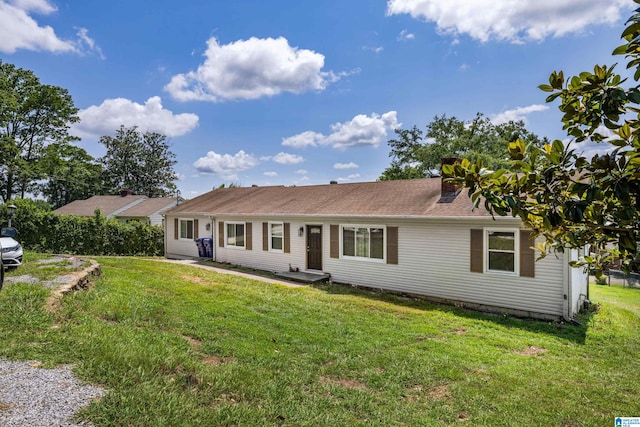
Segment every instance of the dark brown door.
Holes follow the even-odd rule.
[[[314,270],[322,270],[322,225],[306,225],[307,233],[307,269]]]

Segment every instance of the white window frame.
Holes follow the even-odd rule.
[[[284,252],[284,222],[279,222],[276,221],[272,222],[268,222],[268,230],[269,230],[268,234],[269,244],[268,242],[269,251],[281,253]],[[282,230],[281,241],[282,239],[281,249],[274,248],[272,247],[273,239],[272,229],[272,225],[280,225]]]
[[[483,247],[484,269],[485,273],[513,276],[519,276],[520,266],[520,230],[517,228],[485,228],[484,231]],[[489,234],[493,232],[513,233],[514,237],[514,247],[513,251],[514,257],[514,271],[496,270],[491,270],[489,267],[489,255],[490,251],[489,246]],[[491,249],[491,252],[500,252],[511,253],[511,251],[502,251]]]
[[[186,241],[192,241],[194,240],[195,232],[195,222],[193,218],[179,218],[178,221],[178,234],[179,240]],[[182,223],[184,222],[191,222],[191,229],[192,233],[191,237],[183,237],[182,232]]]
[[[224,247],[227,248],[237,250],[246,250],[246,222],[238,221],[224,221]],[[228,243],[228,225],[243,225],[243,246],[232,245]]]
[[[340,247],[340,258],[342,259],[355,260],[378,263],[386,263],[386,259],[387,255],[386,251],[387,245],[387,231],[385,225],[371,224],[341,224],[339,229],[340,237],[339,235]],[[369,229],[369,237],[370,235],[370,229],[383,229],[383,240],[382,244],[383,258],[376,258],[346,255],[344,253],[344,228],[365,228]],[[369,240],[369,253],[370,255],[371,244],[371,240]]]

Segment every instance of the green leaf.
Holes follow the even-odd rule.
[[[628,44],[624,44],[620,46],[613,50],[612,55],[617,55],[626,54],[627,52]]]

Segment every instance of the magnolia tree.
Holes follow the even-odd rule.
[[[640,78],[640,7],[627,22],[622,38],[626,42],[614,50],[613,55],[623,55],[633,74],[633,80],[624,78],[615,72],[615,66],[595,66],[592,72],[584,72],[570,78],[565,78],[562,71],[552,73],[547,84],[539,85],[540,89],[548,93],[547,102],[559,100],[564,128],[575,144],[566,144],[558,139],[539,148],[520,139],[509,144],[508,148],[511,159],[509,167],[492,171],[485,169],[482,161],[471,162],[465,159],[459,164],[446,166],[444,171],[453,181],[465,184],[476,207],[482,203],[493,214],[519,216],[525,225],[545,241],[537,246],[542,256],[554,250],[561,252],[568,248],[582,248],[589,244],[591,252],[571,265],[576,266],[592,265],[600,277],[603,268],[616,260],[624,271],[640,272],[640,257],[638,246],[640,234],[640,90],[637,83]],[[603,154],[594,155],[590,160],[579,153],[580,142],[591,140],[601,145]]]

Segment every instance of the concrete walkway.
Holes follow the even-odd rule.
[[[189,259],[184,260],[172,259],[153,259],[160,262],[166,262],[175,264],[188,265],[222,274],[234,275],[250,279],[264,282],[272,284],[277,284],[295,288],[299,287],[303,287],[306,285],[289,281],[274,279],[262,276],[226,269],[210,266],[199,264],[197,260]]]

